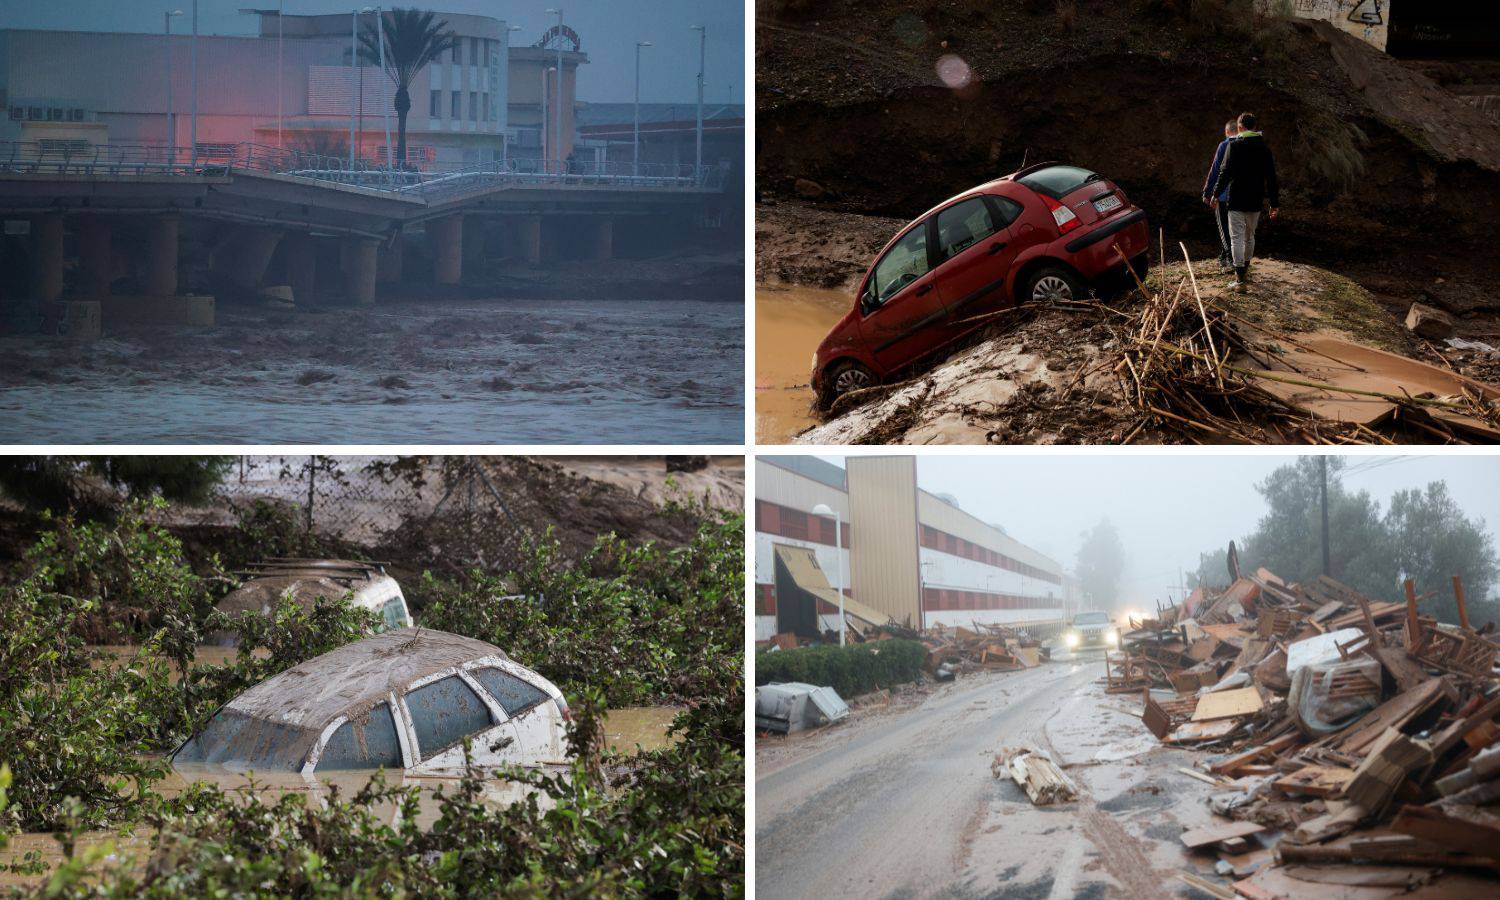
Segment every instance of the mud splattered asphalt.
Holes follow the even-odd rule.
[[[217,327],[164,334],[126,329],[89,346],[27,336],[0,336],[0,438],[9,443],[741,443],[743,439],[744,308],[740,303],[685,300],[607,301],[500,299],[385,303],[368,310],[340,309],[287,313],[221,308]]]
[[[1188,870],[1212,879],[1211,859],[1189,859],[1177,838],[1183,828],[1209,823],[1211,816],[1201,799],[1211,788],[1176,771],[1193,760],[1188,752],[1160,748],[1138,720],[1124,714],[1135,698],[1106,695],[1096,680],[1102,677],[1102,661],[1087,657],[1014,673],[980,674],[939,689],[916,705],[895,711],[861,710],[841,725],[787,738],[765,738],[757,749],[756,814],[756,890],[764,897],[997,897],[1008,898],[1174,896],[1186,889],[1175,875]],[[991,762],[1001,747],[1024,745],[1049,751],[1084,792],[1079,802],[1035,808],[1013,782],[992,777]]]

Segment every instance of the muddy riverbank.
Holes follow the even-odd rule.
[[[731,302],[681,299],[610,301],[507,297],[482,300],[400,300],[365,309],[327,309],[277,313],[224,305],[214,328],[171,331],[126,328],[88,346],[17,333],[0,336],[0,352],[9,361],[0,374],[0,438],[9,443],[741,443],[743,427],[743,305]]]

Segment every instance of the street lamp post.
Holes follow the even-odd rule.
[[[501,68],[502,76],[502,84],[492,86],[492,90],[500,95],[500,105],[506,109],[505,126],[501,131],[502,151],[502,168],[508,165],[509,93],[509,52],[511,48],[511,34],[522,30],[521,26],[511,25],[506,28],[505,39],[505,53],[504,64]]]
[[[633,160],[633,175],[639,176],[640,128],[640,48],[653,46],[651,42],[636,42],[636,49],[634,119]]]
[[[181,9],[164,12],[164,34],[166,38],[166,49],[167,89],[166,93],[167,125],[169,164],[175,165],[175,109],[173,97],[173,71],[171,38],[171,18],[185,14]]]
[[[697,99],[695,173],[695,179],[702,179],[703,111],[706,51],[706,25],[693,25],[690,29],[700,31],[700,64],[697,79]]]
[[[563,111],[563,91],[564,71],[562,58],[563,18],[563,8],[548,8],[545,12],[557,15],[558,21],[556,38],[557,50],[557,77],[556,100],[554,112],[556,120],[554,153],[558,163],[558,173],[562,174],[562,142],[561,138]]]
[[[198,0],[193,0],[192,7],[191,77],[191,119],[190,138],[191,142],[190,161],[192,166],[196,168],[198,149],[197,128],[198,122]]]
[[[351,62],[349,82],[351,97],[349,133],[349,169],[352,174],[355,167],[356,143],[356,120],[360,101],[362,100],[357,69],[358,65],[358,23],[360,15],[374,11],[373,6],[353,9],[351,20]]]
[[[379,64],[383,75],[386,74],[386,60],[383,33],[383,23],[384,13],[382,7],[375,7],[377,22],[377,41],[379,48]],[[393,169],[393,149],[391,143],[390,118],[390,103],[382,103],[383,112],[387,165],[387,169]]]
[[[277,149],[284,149],[283,126],[284,119],[283,110],[284,103],[282,82],[283,74],[283,34],[284,12],[284,0],[279,0],[278,4],[277,63]]]
[[[825,504],[819,504],[811,511],[814,516],[835,518],[836,571],[838,584],[837,589],[839,601],[839,641],[841,647],[846,645],[846,630],[844,608],[843,571],[843,564],[841,542],[841,521],[838,513]]]

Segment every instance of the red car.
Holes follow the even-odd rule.
[[[1098,173],[1072,166],[1044,162],[979,186],[947,200],[907,226],[885,246],[858,286],[857,303],[824,338],[813,357],[812,385],[824,406],[845,392],[873,385],[931,356],[986,323],[974,320],[982,313],[1029,300],[1083,299],[1089,285],[1126,274],[1117,245],[1142,277],[1149,262],[1146,213],[1130,203],[1121,189]]]

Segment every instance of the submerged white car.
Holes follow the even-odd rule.
[[[379,615],[385,628],[403,628],[413,625],[400,585],[385,570],[383,564],[351,560],[284,558],[255,563],[242,575],[247,579],[243,585],[227,594],[216,606],[220,611],[231,614],[250,612],[269,617],[283,595],[288,594],[304,608],[311,609],[319,599],[337,600],[345,599],[352,605]],[[208,644],[234,646],[238,637],[231,632],[218,632],[209,637]]]
[[[240,771],[315,773],[336,770],[385,768],[415,775],[451,774],[464,768],[463,740],[471,740],[471,760],[478,766],[516,765],[537,766],[565,763],[565,724],[570,715],[563,695],[548,679],[510,660],[502,650],[484,642],[432,629],[408,628],[389,631],[339,648],[279,674],[245,692],[215,713],[209,724],[175,751],[172,762],[217,764]]]

